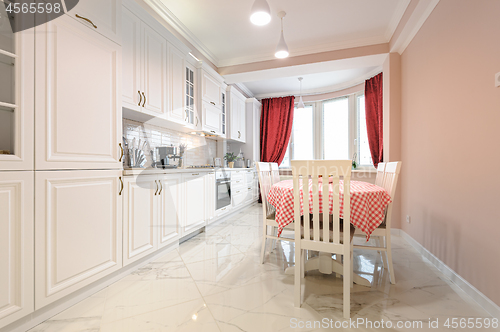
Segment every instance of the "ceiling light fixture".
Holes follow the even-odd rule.
[[[282,11],[278,12],[278,16],[281,20],[281,34],[279,42],[276,48],[275,55],[276,58],[284,58],[288,57],[289,53],[288,51],[288,47],[284,39],[283,28],[283,19],[286,15],[286,12]]]
[[[301,77],[298,78],[298,79],[300,83],[300,96],[299,101],[297,107],[298,110],[301,110],[305,108],[305,105],[302,98],[302,82],[303,78]]]
[[[268,24],[271,20],[271,13],[270,8],[266,0],[255,0],[255,1],[252,7],[250,19],[251,22],[256,25],[261,26]]]

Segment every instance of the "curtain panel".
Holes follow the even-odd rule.
[[[289,97],[270,98],[262,100],[262,107],[260,129],[260,158],[262,162],[275,162],[281,164],[286,152],[290,138],[293,123],[294,107],[294,96],[287,96]]]
[[[377,167],[379,163],[383,161],[383,74],[381,73],[365,81],[365,108],[367,131],[368,138],[371,155],[374,166]]]

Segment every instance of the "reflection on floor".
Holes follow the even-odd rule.
[[[261,205],[255,205],[234,217],[181,244],[179,249],[171,252],[31,330],[32,332],[75,331],[115,331],[119,332],[160,331],[316,331],[333,329],[342,322],[342,279],[312,271],[306,275],[302,308],[293,308],[293,276],[284,274],[286,267],[293,266],[294,247],[286,242],[278,243],[277,248],[266,257],[265,264],[259,263],[262,228],[261,227]],[[392,331],[410,331],[396,326],[398,321],[415,324],[421,323],[423,327],[414,329],[422,332],[428,330],[429,319],[434,322],[438,319],[440,328],[431,331],[446,330],[443,326],[447,318],[485,318],[490,316],[427,262],[402,238],[393,237],[394,267],[397,279],[397,285],[390,285],[387,270],[383,268],[380,256],[376,252],[355,250],[354,270],[371,281],[371,288],[355,285],[351,292],[351,319],[372,322],[373,329],[363,324],[342,330],[373,331],[378,323],[392,321]],[[320,324],[331,324],[329,328]]]

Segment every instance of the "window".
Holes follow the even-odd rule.
[[[373,167],[367,136],[364,97],[363,92],[333,99],[307,104],[305,109],[301,110],[295,109],[294,120],[291,137],[284,159],[279,167],[290,167],[290,161],[300,159],[352,159],[355,154],[358,166]]]

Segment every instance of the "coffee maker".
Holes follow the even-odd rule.
[[[156,159],[153,155],[153,162],[152,167],[157,168],[164,168],[162,169],[171,168],[177,168],[182,157],[178,153],[178,148],[173,145],[169,146],[156,147]]]

